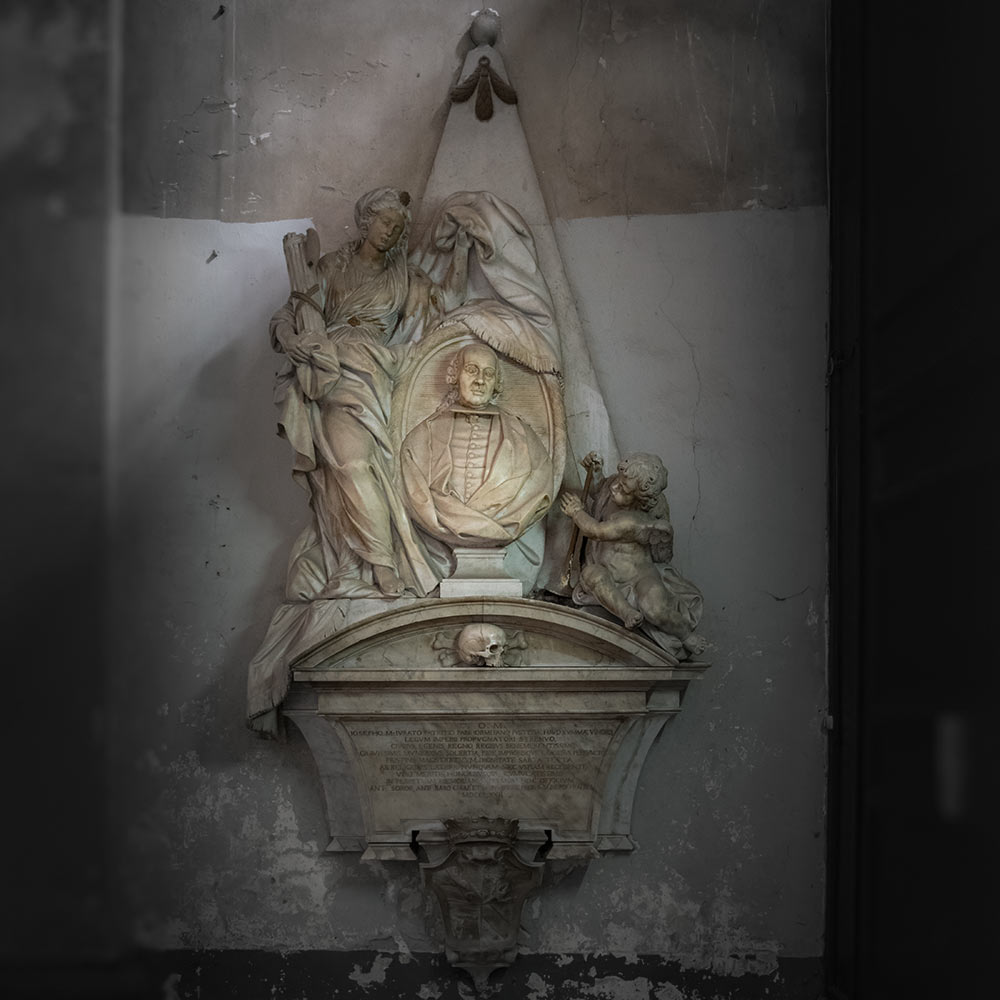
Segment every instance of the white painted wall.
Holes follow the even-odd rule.
[[[704,590],[711,670],[650,753],[638,790],[634,830],[640,848],[630,856],[607,857],[552,887],[526,909],[527,951],[655,953],[696,968],[768,972],[776,957],[821,954],[823,889],[825,493],[824,375],[827,259],[825,209],[557,220],[557,239],[621,449],[657,451],[668,465],[678,567]],[[320,789],[304,744],[294,731],[285,745],[260,741],[242,725],[246,667],[280,598],[288,546],[306,521],[306,496],[291,482],[287,444],[276,436],[270,384],[279,362],[267,343],[267,319],[287,293],[280,237],[306,220],[251,224],[124,217],[118,219],[116,305],[108,348],[111,475],[116,509],[112,668],[108,714],[121,914],[136,942],[158,948],[439,950],[439,921],[419,890],[416,868],[368,868],[350,857],[320,855],[326,836]]]

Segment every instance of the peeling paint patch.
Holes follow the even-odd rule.
[[[477,995],[466,974],[445,967],[439,957],[421,956],[415,969],[405,971],[391,962],[375,991],[352,984],[350,970],[368,966],[375,956],[370,952],[325,955],[319,963],[318,956],[254,952],[253,961],[255,995],[293,1000],[336,1000],[364,996],[424,1000],[479,1000],[483,997],[507,997],[522,1000],[804,1000],[822,995],[819,959],[785,960],[777,975],[765,977],[721,977],[707,972],[685,973],[668,962],[669,972],[660,958],[651,955],[641,959],[642,970],[635,975],[610,956],[578,957],[568,972],[561,971],[553,955],[535,956],[528,971],[519,962],[493,977],[485,994]],[[176,991],[165,1000],[195,1000],[196,996],[231,997],[236,977],[247,975],[249,952],[186,952],[170,956],[146,956],[159,969],[159,982],[169,981]]]
[[[384,984],[386,979],[386,972],[392,964],[392,956],[378,955],[374,959],[371,969],[367,973],[362,971],[360,966],[356,965],[349,978],[366,990],[376,984]]]
[[[541,976],[536,973],[531,973],[527,981],[526,985],[532,991],[524,1000],[545,1000],[550,994],[550,987]]]
[[[629,981],[617,976],[608,976],[597,979],[592,985],[580,984],[580,996],[599,998],[599,1000],[649,1000],[652,985],[650,981],[644,977]]]
[[[171,973],[164,981],[162,985],[162,1000],[182,1000],[177,988],[180,983],[182,978],[180,973]]]
[[[685,1000],[685,995],[680,992],[676,987],[668,983],[654,992],[653,997],[657,1000]]]
[[[203,97],[196,111],[204,111],[213,114],[228,110],[232,113],[236,113],[237,103],[217,98]]]

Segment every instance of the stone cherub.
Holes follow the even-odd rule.
[[[596,488],[588,512],[579,496],[569,492],[560,499],[563,512],[572,518],[586,540],[580,577],[572,596],[577,605],[599,604],[620,618],[627,629],[642,627],[657,643],[680,659],[703,652],[706,640],[693,633],[701,617],[703,600],[700,591],[672,567],[673,531],[665,495],[667,471],[658,457],[645,453],[634,453],[620,461],[615,475],[604,478],[602,457],[591,451],[581,463],[592,472]]]

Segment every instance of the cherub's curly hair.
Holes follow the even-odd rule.
[[[492,399],[495,400],[501,396],[504,386],[502,372],[499,357],[494,350],[484,343],[477,341],[465,345],[452,356],[447,366],[445,380],[450,388],[443,405],[448,406],[452,405],[458,398],[458,375],[463,363],[463,359],[467,350],[474,348],[482,348],[490,352],[496,360],[496,380]]]
[[[661,493],[666,489],[668,476],[667,471],[662,462],[657,456],[647,453],[633,453],[622,459],[617,466],[617,472],[629,478],[633,478],[637,481],[636,498],[639,508],[647,512],[654,507]]]

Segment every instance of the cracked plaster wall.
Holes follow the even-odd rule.
[[[773,972],[779,958],[821,954],[824,807],[824,328],[826,316],[826,219],[824,201],[822,3],[529,3],[506,4],[502,52],[521,95],[521,114],[621,448],[659,451],[669,466],[679,566],[704,588],[712,670],[650,753],[637,795],[634,829],[640,850],[558,878],[525,912],[525,952],[644,954],[726,974]],[[122,5],[122,200],[127,213],[113,224],[106,376],[111,433],[106,469],[114,520],[110,664],[100,725],[109,754],[107,848],[116,938],[149,948],[373,949],[405,955],[440,948],[440,924],[411,871],[359,865],[353,858],[322,856],[326,825],[312,761],[295,732],[285,746],[260,742],[242,728],[245,669],[278,598],[288,548],[306,516],[269,403],[275,360],[266,343],[266,319],[287,290],[279,237],[313,218],[331,244],[348,225],[353,198],[371,182],[408,185],[418,196],[432,159],[460,55],[467,4],[204,3]],[[34,179],[37,203],[56,218],[85,213],[97,173],[50,183],[44,169],[67,134],[90,132],[74,67],[107,53],[107,4],[48,5],[50,70],[34,117],[12,133],[5,161]],[[2,33],[14,60],[25,28],[16,19]]]
[[[124,197],[128,212],[252,222],[310,215],[338,224],[378,163],[380,176],[419,188],[427,176],[468,40],[463,37],[470,4],[459,2],[372,3],[362,0],[226,3],[223,16],[209,0],[149,0],[126,6]],[[501,51],[520,98],[520,110],[549,210],[554,218],[711,211],[757,206],[779,208],[821,204],[825,201],[825,4],[819,0],[671,0],[512,0],[502,6]]]

